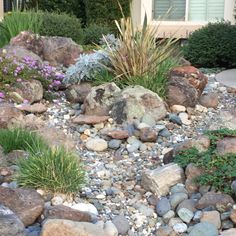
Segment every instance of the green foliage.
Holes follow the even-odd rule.
[[[73,193],[77,192],[85,181],[85,174],[77,156],[76,156],[71,152],[66,151],[60,147],[59,149],[53,150],[49,149],[44,152],[33,153],[26,159],[21,159],[18,163],[19,169],[19,173],[16,178],[20,186],[27,187],[40,188],[49,191],[64,193]]]
[[[110,33],[110,30],[108,26],[96,25],[97,24],[92,24],[90,25],[84,29],[84,43],[85,45],[92,44],[99,44],[100,40],[103,36],[104,35],[108,35],[106,34]]]
[[[26,130],[15,128],[13,129],[0,129],[0,144],[2,147],[5,154],[6,154],[14,150],[24,150],[29,151],[29,150],[33,153],[37,153],[39,149],[40,150],[44,150],[48,149],[48,146],[42,138],[35,133],[34,132],[30,132]]]
[[[193,32],[189,39],[187,44],[184,48],[184,55],[186,59],[190,61],[194,65],[200,67],[232,67],[236,65],[236,26],[229,23],[223,22],[216,23],[210,23],[206,26],[198,30]]]
[[[91,24],[93,23],[105,25],[113,25],[114,20],[119,20],[122,16],[118,2],[119,2],[123,10],[125,16],[129,16],[130,14],[130,4],[131,0],[87,0],[85,2],[86,18],[87,24]]]
[[[42,13],[37,13],[41,16],[42,20],[42,25],[40,28],[40,32],[39,30],[40,35],[47,36],[55,36],[68,37],[73,39],[76,43],[81,44],[83,43],[83,31],[81,27],[81,23],[79,19],[74,16],[71,16],[65,13],[57,14],[58,13],[40,12]]]
[[[232,181],[236,179],[236,154],[228,154],[223,156],[219,155],[216,151],[216,143],[220,140],[225,137],[231,136],[236,137],[236,130],[223,129],[219,130],[204,132],[209,137],[211,142],[210,147],[206,152],[200,152],[195,148],[193,148],[179,152],[175,157],[175,162],[179,164],[182,167],[186,167],[190,163],[194,164],[203,170],[203,174],[195,180],[201,185],[209,185],[213,186],[217,190],[222,191],[226,193],[232,193],[231,186]]]
[[[0,21],[0,47],[2,47],[8,43],[12,37],[14,37],[23,31],[31,31],[35,33],[39,33],[42,23],[41,17],[33,11],[25,11],[21,12],[16,10],[12,12],[7,14],[6,15],[1,23]]]

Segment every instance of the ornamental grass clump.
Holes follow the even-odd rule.
[[[19,172],[16,179],[20,186],[25,187],[39,188],[56,193],[65,193],[69,194],[77,192],[85,182],[85,173],[81,164],[78,157],[73,153],[61,148],[54,149],[56,150],[49,149],[45,151],[36,153],[31,153],[27,159],[22,159],[18,161]]]
[[[145,17],[141,31],[134,27],[134,24],[131,17],[121,19],[120,22],[115,21],[117,27],[119,31],[119,36],[120,46],[116,48],[111,47],[108,42],[106,52],[108,53],[111,63],[111,68],[108,68],[117,78],[122,79],[128,79],[132,77],[139,77],[151,75],[156,74],[159,65],[167,59],[171,57],[174,51],[174,45],[177,40],[169,39],[157,40],[157,34],[160,26],[151,26],[147,25],[147,15]]]

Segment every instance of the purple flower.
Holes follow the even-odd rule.
[[[0,92],[0,97],[1,99],[5,98],[5,94],[2,92]]]

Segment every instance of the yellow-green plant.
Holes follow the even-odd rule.
[[[126,79],[137,76],[140,77],[155,73],[161,63],[170,57],[172,54],[176,40],[172,39],[157,40],[157,34],[159,29],[159,25],[152,26],[147,24],[147,18],[146,14],[141,31],[135,26],[131,17],[125,18],[124,16],[119,22],[115,21],[117,27],[119,31],[119,39],[120,43],[119,47],[114,48],[110,46],[108,42],[106,42],[107,49],[106,50],[110,58],[111,64],[112,66],[110,70],[117,78]]]

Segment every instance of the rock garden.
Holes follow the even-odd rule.
[[[157,42],[155,37],[157,30],[144,26],[141,32],[134,30],[132,20],[128,17],[116,22],[120,29],[114,33],[111,29],[99,39],[92,37],[96,44],[91,51],[91,45],[81,46],[78,38],[66,35],[53,35],[43,31],[38,32],[35,28],[41,21],[42,13],[26,12],[15,12],[7,16],[11,21],[15,17],[33,17],[37,25],[25,27],[9,38],[9,32],[1,40],[0,59],[0,236],[7,236],[165,236],[236,236],[236,88],[219,83],[215,78],[219,71],[236,66],[235,54],[222,55],[216,48],[215,57],[207,59],[212,52],[204,48],[200,51],[201,39],[228,27],[230,43],[222,44],[235,50],[230,34],[235,35],[235,27],[221,23],[210,24],[192,35],[184,49],[178,49],[178,40],[174,39],[161,40]],[[8,32],[7,20],[3,20],[0,26]],[[49,12],[43,16],[52,20],[59,15],[51,17]],[[83,34],[82,30],[76,34]]]

